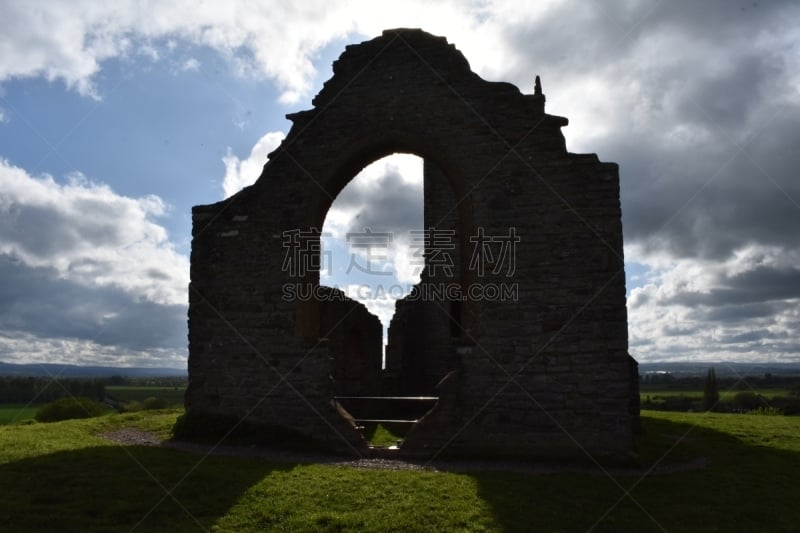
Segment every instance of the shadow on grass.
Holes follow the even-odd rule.
[[[232,458],[208,457],[201,461],[202,456],[167,449],[147,447],[128,447],[131,457],[125,451],[113,446],[103,446],[54,453],[0,465],[0,528],[4,531],[141,531],[192,531],[207,530],[232,507],[248,488],[274,471],[291,469],[294,465]],[[164,492],[174,488],[171,498]]]
[[[0,530],[9,531],[195,531],[219,525],[225,531],[610,531],[618,532],[671,531],[741,531],[800,532],[799,490],[800,458],[799,446],[785,444],[800,423],[783,430],[781,445],[772,447],[747,444],[731,433],[753,437],[755,428],[764,433],[770,422],[743,418],[718,418],[714,423],[727,424],[724,432],[658,418],[644,418],[647,434],[638,439],[643,468],[640,472],[578,473],[531,474],[502,472],[451,473],[354,469],[340,466],[306,465],[231,457],[208,457],[165,448],[127,447],[134,460],[118,447],[102,446],[59,452],[0,465]],[[661,458],[678,441],[661,465],[676,466],[704,456],[710,465],[703,469],[643,476],[648,467]],[[166,495],[156,481],[173,492],[176,501]]]
[[[800,533],[800,488],[800,453],[763,446],[749,445],[727,433],[688,424],[653,418],[644,418],[645,433],[637,442],[642,465],[641,471],[612,471],[607,475],[597,468],[594,473],[566,473],[535,475],[484,472],[471,475],[477,483],[479,496],[492,510],[496,523],[505,531],[595,531],[599,532],[698,531],[752,532],[761,531]],[[690,461],[703,457],[710,462],[705,468],[671,472]],[[662,468],[659,474],[646,473],[657,461]]]

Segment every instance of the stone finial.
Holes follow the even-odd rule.
[[[534,95],[542,95],[542,90],[540,76],[536,74],[535,81]]]

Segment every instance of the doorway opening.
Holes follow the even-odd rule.
[[[381,368],[385,368],[385,346],[388,339],[388,328],[395,311],[395,302],[408,295],[419,280],[424,264],[424,243],[421,237],[424,228],[423,205],[423,159],[416,155],[397,153],[378,159],[358,173],[336,197],[326,215],[321,234],[321,261],[320,284],[341,290],[348,297],[361,303],[380,320],[382,325]]]
[[[396,301],[407,296],[418,283],[424,266],[423,159],[416,155],[396,153],[377,160],[364,168],[338,194],[329,209],[321,233],[321,261],[320,284],[342,292],[344,296],[361,304],[380,321],[380,345],[365,341],[365,337],[375,336],[373,320],[360,309],[341,309],[338,314],[349,313],[346,317],[339,316],[338,320],[349,323],[341,349],[334,359],[333,376],[338,407],[352,417],[365,439],[376,447],[397,448],[407,432],[436,402],[436,397],[409,397],[387,389],[386,383],[390,378],[386,366],[386,349],[390,324],[395,312]],[[327,320],[333,328],[342,327],[332,320]],[[354,315],[361,316],[361,320],[348,320]],[[331,338],[337,335],[322,331]]]

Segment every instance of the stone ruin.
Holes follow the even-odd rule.
[[[359,429],[364,422],[408,416],[402,398],[417,406],[408,433],[395,453],[408,456],[466,455],[535,457],[624,455],[631,451],[633,430],[638,421],[638,371],[627,351],[627,320],[618,167],[591,154],[569,154],[561,131],[568,119],[544,113],[545,98],[537,76],[534,94],[523,94],[513,84],[485,81],[471,70],[465,57],[447,40],[416,29],[395,29],[360,44],[347,46],[309,110],[286,115],[294,124],[279,148],[272,152],[257,182],[222,202],[194,207],[189,316],[189,383],[179,435],[222,434],[243,429],[267,442],[310,442],[325,449],[368,455],[372,450]],[[366,308],[337,289],[319,286],[320,230],[334,198],[363,167],[392,153],[412,153],[424,159],[424,236],[445,237],[446,250],[439,249],[442,239],[426,238],[422,279],[411,295],[397,302],[382,367],[382,324]]]

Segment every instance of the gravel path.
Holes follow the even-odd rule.
[[[580,473],[640,476],[647,475],[660,475],[705,469],[709,464],[708,459],[702,456],[684,463],[661,466],[652,469],[611,467],[605,468],[584,464],[527,463],[511,461],[461,460],[437,460],[432,462],[419,460],[379,458],[355,458],[337,455],[282,450],[271,448],[251,446],[211,445],[168,440],[162,441],[152,434],[133,428],[124,428],[99,435],[104,438],[123,445],[150,446],[158,446],[203,455],[216,455],[260,458],[271,461],[284,462],[326,464],[330,465],[372,469],[465,472],[488,471],[509,471],[540,475],[569,472]]]

